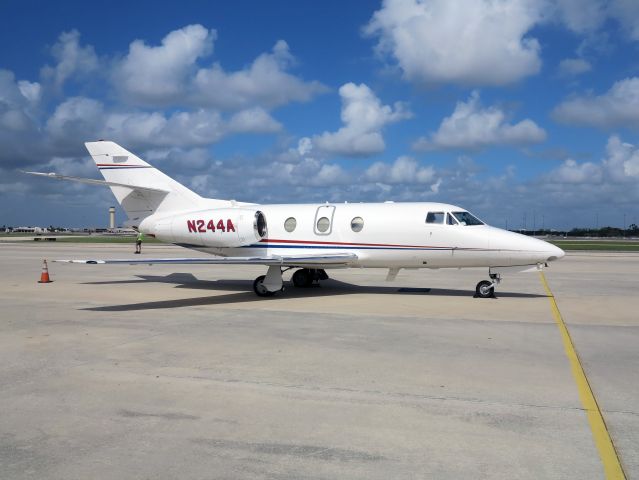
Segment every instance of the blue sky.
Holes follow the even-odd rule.
[[[83,147],[83,141],[109,137],[204,196],[259,202],[443,201],[464,206],[496,226],[514,228],[536,224],[560,229],[578,226],[615,225],[638,223],[639,179],[639,3],[631,0],[518,0],[504,1],[396,0],[381,2],[288,1],[182,2],[44,2],[4,0],[0,6],[0,224],[84,226],[105,224],[107,207],[114,203],[109,190],[32,178],[18,172],[22,169],[95,177],[99,175]]]

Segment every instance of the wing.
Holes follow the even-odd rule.
[[[325,267],[329,268],[344,267],[348,266],[357,260],[357,255],[350,253],[338,253],[336,254],[312,255],[286,256],[242,257],[164,258],[126,259],[112,259],[64,260],[53,260],[59,263],[90,264],[128,264],[132,265],[139,264],[190,264],[194,265],[201,264],[248,265],[280,265],[286,267]]]

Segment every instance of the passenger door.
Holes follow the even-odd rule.
[[[434,266],[438,267],[448,265],[454,253],[454,247],[451,243],[451,230],[457,228],[453,225],[447,224],[447,212],[443,211],[433,211],[427,213],[425,224],[426,228],[426,242],[430,248],[424,252],[424,258],[422,262],[423,265]]]
[[[318,207],[316,211],[314,223],[314,234],[319,235],[325,236],[331,234],[333,229],[333,220],[335,209],[335,205],[323,205]]]

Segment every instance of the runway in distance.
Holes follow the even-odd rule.
[[[127,224],[150,236],[169,243],[211,254],[208,258],[161,258],[58,260],[64,262],[90,264],[248,264],[268,266],[266,274],[254,279],[253,288],[257,295],[267,297],[283,290],[283,272],[295,269],[291,279],[296,287],[307,287],[327,278],[326,270],[337,268],[388,268],[387,280],[394,280],[401,269],[487,267],[489,279],[480,281],[475,288],[476,297],[494,297],[494,289],[503,274],[537,270],[564,256],[563,250],[544,241],[487,225],[462,207],[439,203],[363,203],[287,204],[265,205],[235,201],[203,198],[112,141],[97,141],[84,144],[105,180],[86,179],[49,173],[25,172],[50,178],[109,186],[129,219]]]

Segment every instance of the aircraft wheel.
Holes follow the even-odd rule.
[[[293,274],[292,279],[293,283],[295,287],[300,287],[305,288],[311,286],[313,281],[313,277],[309,269],[299,269]]]
[[[476,297],[483,298],[489,298],[494,297],[494,288],[491,281],[485,280],[479,282],[476,287]]]
[[[270,291],[266,289],[264,285],[265,275],[257,277],[253,283],[253,287],[254,291],[258,296],[263,297],[270,297],[275,295],[275,292]]]

